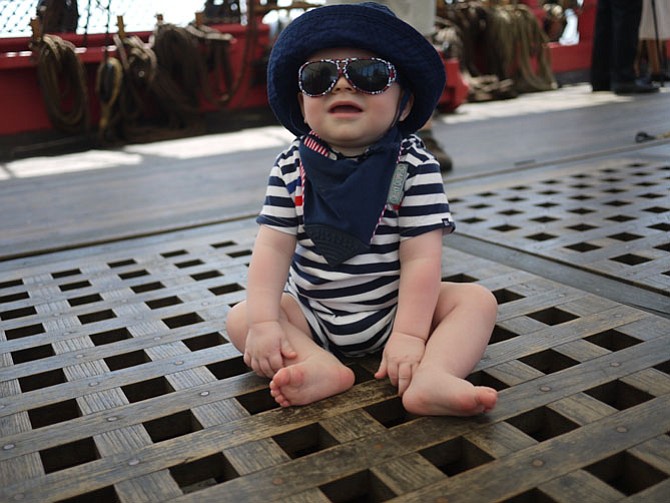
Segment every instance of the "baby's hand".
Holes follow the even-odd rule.
[[[378,370],[375,374],[375,378],[383,378],[388,376],[392,384],[398,387],[398,394],[401,396],[408,387],[413,375],[423,356],[425,349],[425,341],[418,337],[398,332],[394,332],[389,339],[383,352],[381,363]]]
[[[295,358],[296,354],[293,348],[287,339],[285,332],[279,322],[270,321],[256,324],[250,326],[245,345],[244,360],[245,364],[253,370],[257,375],[272,378],[276,372],[284,366],[284,357],[291,358]]]

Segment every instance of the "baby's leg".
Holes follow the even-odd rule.
[[[467,416],[489,411],[494,407],[497,400],[497,393],[493,388],[474,386],[464,379],[478,363],[486,348],[496,320],[497,304],[494,296],[484,288],[474,284],[443,283],[440,294],[433,323],[434,329],[427,342],[424,357],[414,373],[411,383],[402,397],[405,408],[410,412],[422,415],[442,415]]]
[[[353,386],[355,380],[353,371],[344,365],[333,355],[316,344],[312,338],[309,327],[296,302],[292,297],[285,295],[282,299],[282,316],[280,321],[297,356],[292,359],[285,359],[285,366],[275,373],[270,383],[270,391],[276,402],[283,407],[294,405],[305,405],[345,391]],[[228,315],[227,328],[229,339],[243,353],[247,330],[246,322],[245,303],[239,303]]]

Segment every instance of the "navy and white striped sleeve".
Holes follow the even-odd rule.
[[[300,179],[299,161],[297,143],[294,142],[291,146],[280,154],[277,158],[269,176],[265,197],[262,209],[256,220],[258,224],[265,225],[286,233],[297,234],[299,221],[296,209],[296,193],[301,184]]]
[[[409,175],[406,180],[404,197],[398,213],[399,232],[402,240],[441,228],[445,234],[453,232],[455,226],[445,192],[439,165],[432,155],[422,148],[414,143],[403,158],[409,166]]]

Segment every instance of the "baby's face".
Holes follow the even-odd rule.
[[[336,151],[348,156],[360,155],[387,132],[395,120],[402,93],[399,85],[395,82],[382,92],[375,94],[369,94],[358,90],[341,74],[339,78],[330,91],[323,95],[312,97],[299,92],[298,98],[305,122]],[[319,51],[311,56],[307,61],[315,61],[323,59],[340,60],[348,58],[370,58],[376,56],[372,53],[361,49],[345,48],[336,48]],[[411,102],[400,115],[400,120],[404,119],[411,109]]]

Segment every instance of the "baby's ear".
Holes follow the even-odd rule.
[[[414,96],[415,95],[411,94],[405,106],[400,115],[399,120],[399,121],[403,121],[409,114],[411,112],[414,101]]]

